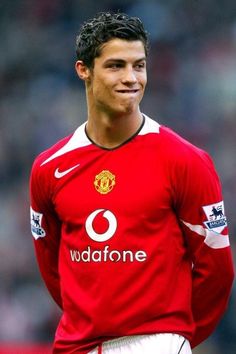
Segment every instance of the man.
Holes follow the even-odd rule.
[[[148,47],[148,38],[140,20],[123,14],[102,13],[83,25],[77,38],[77,61],[75,67],[78,75],[85,83],[88,118],[75,132],[41,154],[34,162],[31,178],[31,223],[37,257],[41,273],[50,293],[63,312],[56,334],[53,353],[189,354],[192,349],[211,334],[226,309],[233,279],[233,268],[223,200],[219,180],[210,157],[203,151],[189,143],[167,128],[141,113],[139,106],[147,83],[146,62]]]

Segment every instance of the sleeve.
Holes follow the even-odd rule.
[[[36,160],[32,168],[30,180],[30,201],[31,205],[30,209],[31,221],[31,233],[32,233],[36,257],[41,275],[52,297],[61,309],[62,308],[62,304],[60,288],[60,279],[58,271],[58,258],[60,239],[61,224],[53,209],[51,200],[50,199],[50,191],[48,187],[49,184],[46,178],[41,175],[40,167]]]
[[[176,199],[176,209],[185,238],[192,263],[192,310],[196,328],[195,332],[190,345],[194,347],[207,338],[214,330],[224,313],[226,309],[232,286],[234,275],[232,256],[229,241],[227,222],[225,214],[224,205],[219,177],[216,172],[212,161],[208,154],[200,150],[200,152],[192,154],[177,169],[175,173],[175,178],[177,176],[175,191]]]

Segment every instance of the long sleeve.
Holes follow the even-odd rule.
[[[179,166],[178,175],[178,180],[182,182],[176,187],[177,195],[176,207],[190,256],[193,264],[192,273],[192,310],[196,328],[195,333],[190,344],[193,348],[207,338],[213,331],[222,317],[226,309],[232,286],[234,275],[233,263],[229,240],[228,230],[220,182],[212,162],[208,155],[204,152],[200,152],[192,156],[185,165]]]
[[[50,195],[49,184],[45,177],[41,176],[38,162],[36,161],[33,166],[31,175],[30,184],[31,219],[31,230],[33,237],[36,255],[39,268],[43,279],[51,295],[60,308],[62,308],[62,304],[60,288],[60,278],[58,272],[58,257],[60,241],[60,234],[61,224],[54,212],[51,204]]]

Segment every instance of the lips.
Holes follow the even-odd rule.
[[[122,93],[136,93],[140,90],[136,89],[129,90],[125,89],[127,90],[118,90],[115,92]]]

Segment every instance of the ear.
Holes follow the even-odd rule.
[[[88,67],[82,62],[84,61],[79,60],[77,61],[76,61],[75,65],[75,69],[80,79],[84,80],[84,81],[88,79],[90,75],[90,71]]]

